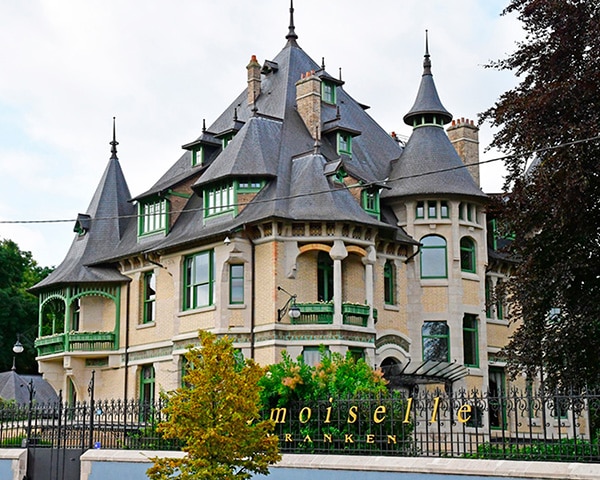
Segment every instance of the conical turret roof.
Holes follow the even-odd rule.
[[[416,100],[412,108],[404,117],[405,122],[415,127],[399,159],[393,162],[388,182],[389,190],[382,192],[381,197],[385,199],[409,196],[442,195],[477,197],[486,197],[474,180],[453,146],[442,126],[452,120],[452,115],[445,109],[440,100],[432,76],[428,42],[426,42],[426,50],[424,64],[424,70]]]
[[[423,74],[415,102],[411,109],[404,117],[404,122],[409,125],[414,126],[416,120],[418,124],[422,116],[427,115],[436,115],[442,120],[443,124],[449,123],[452,119],[452,114],[445,109],[439,97],[433,78],[431,67],[431,62],[428,45],[428,39],[426,35],[426,45],[423,66]]]
[[[76,283],[118,282],[129,281],[128,277],[121,275],[115,268],[89,267],[99,260],[112,255],[131,223],[135,224],[135,207],[128,201],[131,196],[115,150],[117,144],[113,129],[112,154],[98,186],[85,213],[79,215],[76,227],[77,234],[63,262],[47,277],[31,289],[36,290],[52,285],[67,283]]]

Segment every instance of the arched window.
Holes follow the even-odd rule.
[[[327,302],[333,299],[333,261],[328,253],[320,250],[317,258],[318,268],[318,300]]]
[[[421,253],[421,278],[447,278],[447,246],[446,241],[443,237],[432,235],[421,239],[422,248]]]
[[[395,266],[392,260],[386,260],[384,267],[384,303],[387,305],[396,305],[396,283]]]
[[[465,272],[476,273],[476,247],[475,243],[473,239],[469,237],[463,237],[460,241],[460,252],[461,270]]]

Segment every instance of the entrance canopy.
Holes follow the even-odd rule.
[[[421,362],[409,362],[405,365],[397,364],[382,366],[384,376],[389,382],[388,387],[393,388],[408,387],[410,388],[420,384],[431,384],[442,383],[446,385],[451,385],[456,381],[468,375],[468,369],[464,365],[453,362],[433,361],[430,360]]]

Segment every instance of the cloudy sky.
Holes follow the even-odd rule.
[[[109,158],[113,115],[117,118],[118,155],[133,196],[149,188],[181,154],[181,145],[198,137],[205,117],[208,125],[246,87],[246,68],[251,55],[256,54],[260,62],[274,57],[284,47],[289,17],[289,0],[43,0],[9,1],[0,2],[0,221],[69,220],[55,223],[0,223],[0,238],[12,238],[44,267],[59,264],[73,239],[73,219],[86,209]],[[341,67],[346,90],[358,101],[371,106],[369,113],[388,131],[411,134],[401,120],[414,101],[422,71],[424,32],[428,28],[434,78],[443,104],[456,117],[475,118],[516,82],[510,73],[482,68],[486,63],[510,53],[523,34],[516,18],[499,16],[509,0],[295,0],[295,23],[300,45],[318,64],[324,56],[328,72],[336,76]],[[503,174],[500,162],[482,168],[482,186],[485,192],[500,192]],[[492,133],[485,125],[480,132],[481,150],[490,142]],[[488,152],[482,158],[498,156],[498,152]]]

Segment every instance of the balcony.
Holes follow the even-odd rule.
[[[66,350],[70,352],[91,352],[98,351],[113,350],[115,346],[115,334],[112,332],[68,332],[70,333],[57,334],[38,338],[35,342],[35,347],[37,348],[39,356],[44,356],[64,352],[66,345]]]
[[[297,319],[291,318],[291,323],[296,325],[311,324],[333,324],[333,319],[334,307],[333,303],[296,303],[295,305],[299,308],[301,313]]]
[[[333,324],[334,307],[333,303],[298,303],[294,304],[300,309],[300,315],[297,319],[291,318],[291,324],[298,325]],[[368,325],[368,321],[370,309],[369,305],[349,303],[342,303],[343,324],[365,327]],[[374,314],[376,317],[376,312],[374,309]]]

